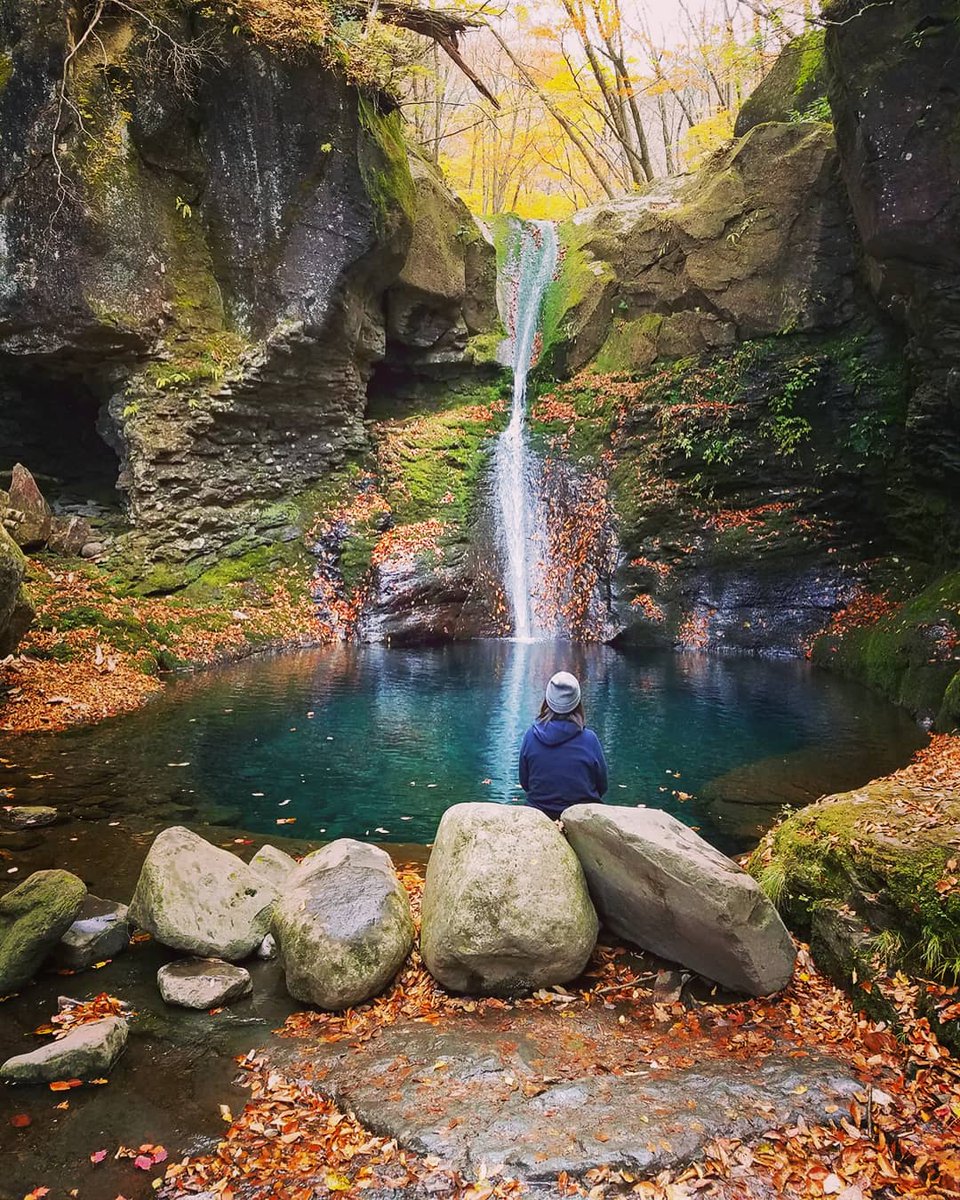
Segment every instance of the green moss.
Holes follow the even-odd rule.
[[[847,906],[885,939],[889,949],[897,948],[895,965],[918,972],[930,971],[930,944],[935,941],[941,962],[934,974],[948,972],[960,958],[960,894],[938,891],[947,863],[957,854],[949,839],[960,817],[960,804],[953,803],[944,814],[941,829],[919,825],[902,802],[904,790],[899,784],[882,782],[800,810],[775,827],[751,861],[750,870],[759,880],[775,872],[780,880],[780,906],[794,927],[808,933],[818,904]]]
[[[498,351],[506,336],[506,332],[499,323],[497,329],[477,334],[468,339],[465,351],[465,359],[476,366],[498,365]]]
[[[860,680],[918,716],[935,717],[942,728],[953,728],[957,720],[957,641],[960,637],[960,572],[952,572],[937,579],[920,593],[874,624],[853,629],[841,636],[827,634],[816,641],[813,650],[814,661]]]
[[[573,340],[583,324],[603,301],[616,279],[609,264],[595,260],[583,249],[581,228],[569,221],[558,225],[561,260],[558,276],[548,286],[544,297],[540,324],[543,347],[538,368],[541,373],[557,373],[563,368],[564,344]]]
[[[14,64],[12,55],[6,51],[0,51],[0,94],[4,91],[14,74]]]
[[[657,356],[657,338],[664,318],[656,314],[648,314],[634,320],[615,319],[606,340],[594,360],[595,369],[606,372],[630,371],[653,362]]]
[[[383,231],[391,229],[401,213],[412,223],[416,214],[416,191],[409,165],[407,145],[403,133],[402,119],[398,110],[386,115],[379,112],[373,100],[360,93],[358,97],[358,111],[361,125],[370,137],[371,147],[361,147],[359,162],[366,189],[378,215],[378,223]]]

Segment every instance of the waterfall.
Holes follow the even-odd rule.
[[[505,564],[504,584],[512,615],[513,635],[520,641],[531,641],[545,635],[536,610],[535,598],[542,593],[544,545],[538,545],[541,524],[537,462],[529,447],[526,426],[527,378],[534,355],[544,294],[556,271],[558,252],[556,228],[548,221],[518,223],[519,245],[516,257],[512,316],[513,350],[512,362],[514,381],[510,424],[498,440],[494,463],[495,498],[499,517],[499,533]]]

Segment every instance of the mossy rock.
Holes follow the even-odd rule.
[[[750,870],[780,907],[790,925],[805,935],[816,931],[822,906],[843,906],[875,940],[871,951],[878,967],[899,968],[952,983],[960,974],[960,891],[943,884],[952,875],[946,864],[957,858],[957,840],[960,835],[960,797],[934,799],[890,779],[825,799],[790,816],[768,834],[751,860]],[[862,939],[847,940],[849,946],[859,945],[826,964],[849,985],[853,972],[863,979]]]
[[[829,109],[826,101],[827,85],[826,61],[824,48],[825,34],[823,30],[816,30],[796,38],[785,46],[770,71],[742,106],[735,127],[735,136],[741,137],[758,124],[804,120],[830,120]]]
[[[28,982],[37,972],[45,959],[76,918],[86,895],[86,887],[77,876],[62,870],[45,870],[34,873],[0,899],[0,996],[13,992]]]
[[[960,674],[955,649],[960,633],[960,571],[940,576],[923,591],[874,624],[850,630],[842,636],[824,635],[813,646],[813,661],[864,682],[920,718],[934,721],[937,727],[950,732],[960,724]]]

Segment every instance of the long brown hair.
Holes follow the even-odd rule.
[[[564,714],[559,714],[552,710],[545,699],[541,706],[537,719],[537,723],[546,723],[552,720],[570,720],[576,723],[582,731],[585,727],[585,715],[582,700],[571,712]]]

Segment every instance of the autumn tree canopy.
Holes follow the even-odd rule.
[[[737,111],[789,39],[818,17],[816,0],[538,0],[523,4],[484,4],[477,0],[470,13],[487,23],[464,39],[463,57],[499,102],[496,109],[435,45],[423,45],[402,86],[402,107],[414,136],[442,166],[472,209],[479,212],[513,210],[527,216],[560,216],[595,201],[632,191],[691,167],[731,136]]]

